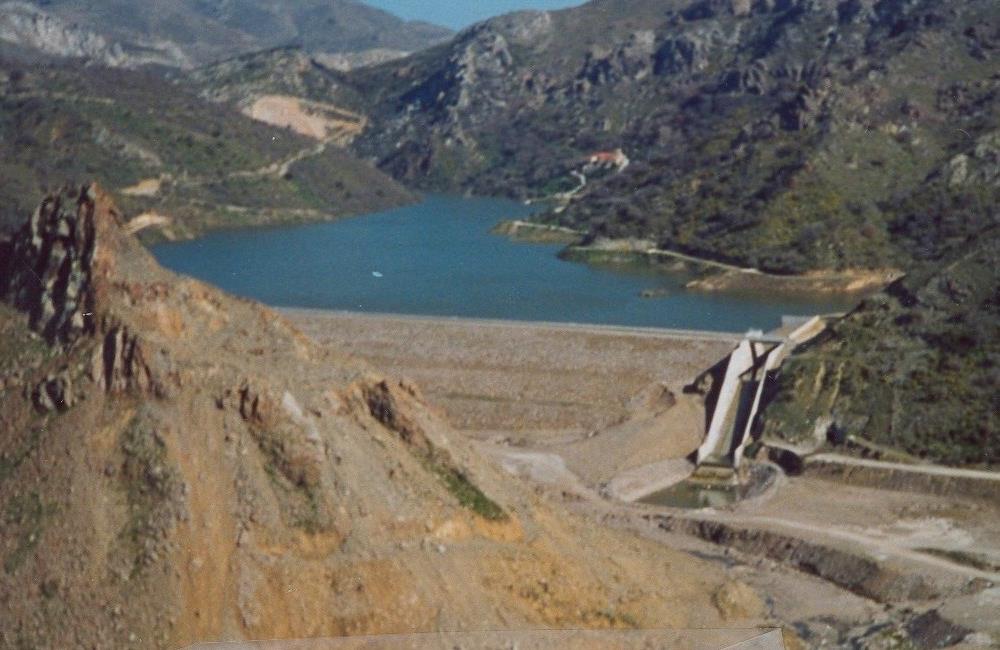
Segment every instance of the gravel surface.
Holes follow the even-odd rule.
[[[657,382],[678,388],[726,355],[739,340],[738,335],[630,328],[365,315],[348,313],[295,310],[284,312],[309,336],[360,357],[390,374],[405,376],[419,384],[429,400],[444,409],[454,426],[487,436],[498,431],[522,433],[532,442],[601,429],[628,419],[635,397]]]

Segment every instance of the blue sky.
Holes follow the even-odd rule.
[[[386,10],[408,20],[421,20],[442,25],[456,29],[460,29],[480,20],[512,11],[524,9],[556,9],[583,4],[583,0],[363,0],[367,4]]]

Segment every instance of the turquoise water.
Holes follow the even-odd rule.
[[[555,257],[561,246],[516,243],[488,232],[499,220],[530,215],[532,208],[506,200],[430,195],[420,204],[331,223],[277,228],[216,232],[194,241],[167,243],[155,246],[152,251],[164,266],[214,284],[232,293],[273,305],[368,312],[607,324],[741,332],[751,328],[768,329],[778,325],[782,315],[824,313],[845,308],[847,304],[825,298],[782,299],[766,295],[709,294],[685,291],[683,277],[643,269],[601,268],[561,261]],[[639,294],[648,289],[666,289],[667,297],[648,299]]]

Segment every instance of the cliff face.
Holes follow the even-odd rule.
[[[560,12],[524,13],[491,20],[461,32],[452,42],[407,59],[351,74],[354,90],[367,100],[372,122],[355,147],[395,176],[423,186],[538,197],[572,189],[579,184],[572,176],[594,152],[623,149],[632,163],[619,173],[593,173],[563,212],[546,220],[588,231],[591,237],[653,238],[661,247],[778,272],[909,265],[913,252],[897,245],[892,236],[902,218],[897,206],[914,196],[933,174],[1000,128],[996,76],[1000,13],[995,2],[980,0],[943,5],[929,0],[789,0],[785,1],[629,0],[625,2],[595,2]],[[996,202],[996,184],[951,187],[965,197],[986,193]],[[966,232],[971,235],[989,223],[985,216]]]
[[[193,641],[536,626],[719,625],[710,596],[722,581],[715,569],[689,557],[585,524],[554,509],[479,458],[407,382],[384,377],[335,350],[316,346],[271,311],[162,270],[122,225],[123,218],[101,190],[93,186],[48,197],[15,237],[0,269],[0,405],[0,559],[1,647],[180,647]]]

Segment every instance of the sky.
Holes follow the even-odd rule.
[[[583,0],[362,0],[367,4],[383,9],[408,20],[421,20],[446,26],[457,30],[484,19],[513,11],[527,9],[538,9],[543,10],[556,9],[583,4]]]

